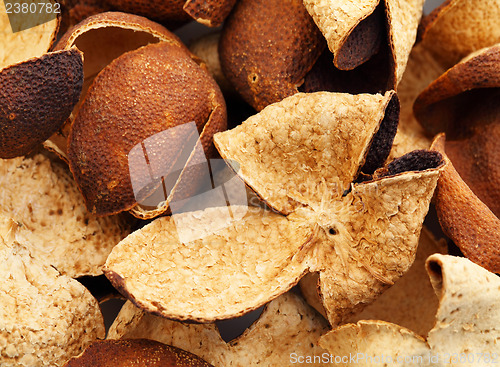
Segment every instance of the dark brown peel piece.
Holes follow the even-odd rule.
[[[189,21],[191,18],[183,9],[186,0],[106,0],[106,2],[114,10],[122,12],[140,15],[166,25],[179,25]]]
[[[334,63],[337,68],[341,70],[352,70],[368,60],[378,52],[381,44],[385,39],[386,30],[385,27],[385,13],[383,8],[378,6],[373,13],[359,23],[354,29],[345,41],[334,59]]]
[[[129,367],[138,366],[161,367],[210,367],[211,365],[195,355],[177,348],[152,340],[142,339],[127,340],[107,340],[94,342],[79,356],[73,358],[65,364],[65,367]]]
[[[195,0],[187,0],[184,5],[183,8],[185,12],[198,22],[211,27],[216,27],[221,25],[230,12],[237,0],[211,0],[207,1]]]
[[[439,152],[424,150],[415,150],[395,159],[386,166],[377,170],[374,176],[379,178],[396,175],[405,172],[414,172],[423,171],[436,168],[443,164],[443,157]]]
[[[221,36],[219,47],[221,66],[225,75],[246,102],[253,106],[257,110],[261,110],[266,106],[298,92],[298,88],[303,82],[304,77],[316,61],[325,47],[325,42],[320,32],[305,8],[301,0],[259,0],[255,1],[247,0],[241,0],[235,6],[224,26]]]
[[[365,174],[373,174],[373,172],[384,164],[390,152],[397,130],[399,119],[400,106],[398,96],[394,94],[386,108],[384,117],[378,130],[374,137],[362,168],[361,167],[361,172]]]
[[[82,89],[83,79],[83,55],[79,50],[73,48],[69,50],[54,52],[7,67],[0,71],[0,158],[12,158],[27,154],[57,131],[69,116],[73,108],[78,101]]]
[[[467,258],[493,272],[500,273],[500,220],[488,207],[471,189],[464,181],[461,176],[450,162],[443,172],[439,180],[435,198],[435,204],[441,226],[446,235],[453,239]],[[433,144],[433,149],[445,154],[448,146],[442,133]]]

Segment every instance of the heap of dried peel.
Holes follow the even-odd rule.
[[[177,363],[182,366],[370,365],[382,355],[396,365],[484,365],[499,358],[498,306],[500,258],[498,204],[499,181],[498,156],[500,65],[500,3],[483,0],[449,0],[422,19],[423,1],[252,0],[168,1],[76,0],[57,2],[48,0],[46,7],[63,11],[31,29],[16,32],[8,6],[0,5],[0,29],[4,33],[0,63],[0,251],[5,260],[0,269],[6,280],[0,289],[0,346],[1,366],[61,365],[73,366]],[[216,322],[241,316],[265,306],[261,316],[241,336],[228,342],[221,337]],[[223,25],[220,32],[201,39],[189,50],[172,31],[192,18],[207,26]],[[104,325],[98,302],[89,291],[103,300],[118,292],[127,300],[104,340]],[[446,246],[422,226],[433,200],[442,230],[465,257],[446,256]],[[355,362],[342,356],[364,356]],[[114,290],[103,295],[101,290],[112,285]]]

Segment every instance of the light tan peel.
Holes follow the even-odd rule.
[[[427,342],[409,330],[398,325],[375,320],[369,321],[360,321],[356,324],[347,324],[331,331],[320,339],[320,345],[331,353],[342,355],[354,354],[363,356],[363,359],[350,363],[341,364],[341,366],[352,366],[356,365],[371,366],[366,356],[384,358],[381,363],[391,360],[391,365],[399,360],[398,366],[487,366],[498,357],[498,342],[500,338],[499,322],[500,312],[500,281],[498,277],[467,259],[447,255],[435,254],[427,258],[426,267],[432,285],[439,299],[439,307],[436,314],[436,322],[432,330],[428,333]]]
[[[73,277],[102,274],[101,268],[112,248],[130,232],[121,217],[97,218],[88,212],[71,174],[64,164],[43,154],[37,154],[30,157],[23,157],[7,160],[0,160],[0,214],[9,217],[17,223],[17,228],[14,233],[16,240],[27,247],[33,255],[48,265],[52,265],[63,274]]]
[[[307,272],[320,272],[322,297],[331,323],[336,324],[358,309],[369,303],[407,270],[413,261],[420,231],[442,165],[441,156],[436,154],[434,163],[417,168],[390,169],[387,176],[377,173],[373,181],[351,184],[363,164],[372,140],[384,117],[384,112],[394,95],[351,95],[328,93],[295,95],[268,107],[238,128],[216,135],[215,142],[222,156],[240,167],[237,173],[271,206],[288,216],[252,207],[231,207],[233,211],[243,213],[235,220],[222,225],[224,208],[209,208],[202,211],[184,214],[185,226],[193,232],[193,241],[180,241],[175,222],[177,216],[161,218],[129,236],[114,249],[107,260],[104,271],[115,286],[137,305],[151,312],[175,319],[209,322],[241,315],[266,303],[288,290]],[[195,232],[216,227],[222,229],[196,237]],[[282,189],[283,182],[296,184]],[[137,263],[133,258],[144,259]]]
[[[112,339],[125,338],[146,338],[156,340],[186,350],[199,356],[216,366],[239,366],[243,367],[253,365],[266,366],[270,367],[281,365],[291,360],[293,352],[297,356],[320,356],[327,351],[317,346],[317,340],[327,329],[327,324],[325,320],[311,309],[301,298],[289,291],[267,305],[259,319],[240,336],[228,343],[222,340],[215,324],[206,324],[202,325],[177,322],[149,314],[135,307],[131,302],[126,302],[109,331],[108,338]],[[331,364],[317,363],[309,363],[308,366],[322,366]]]
[[[92,296],[79,282],[61,274],[51,266],[43,264],[33,257],[24,246],[0,236],[0,275],[2,279],[0,286],[0,349],[0,364],[5,367],[62,366],[67,360],[83,351],[90,343],[105,336],[104,322],[97,302]],[[0,216],[0,226],[4,229],[10,225],[16,226],[10,219]]]

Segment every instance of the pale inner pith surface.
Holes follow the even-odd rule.
[[[0,48],[0,70],[12,64],[20,62],[33,57],[38,57],[47,52],[50,46],[56,27],[57,20],[55,19],[41,25],[18,32],[13,34],[3,0],[0,4],[0,34],[2,45]]]

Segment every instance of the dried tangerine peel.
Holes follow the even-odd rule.
[[[213,366],[192,354],[174,347],[150,340],[144,339],[138,339],[134,340],[107,340],[95,342],[91,345],[79,356],[73,358],[64,365],[66,367],[124,367],[142,365],[142,366],[155,367],[175,366],[182,367],[209,367]]]
[[[428,258],[426,265],[431,282],[439,299],[439,308],[436,314],[436,324],[428,334],[427,342],[409,330],[398,325],[376,320],[368,321],[360,321],[356,324],[348,324],[333,330],[321,338],[319,344],[331,353],[337,355],[362,354],[364,359],[340,365],[345,366],[361,365],[366,366],[374,365],[365,356],[391,358],[393,364],[401,356],[399,365],[434,366],[436,361],[430,361],[429,356],[435,356],[439,358],[437,365],[471,365],[456,362],[455,355],[475,356],[487,354],[490,359],[474,358],[474,366],[488,366],[497,350],[496,346],[500,333],[497,327],[500,320],[499,303],[500,294],[499,290],[500,282],[498,277],[466,259],[447,255],[435,254]],[[405,356],[417,356],[414,358],[405,360]]]
[[[339,64],[339,57],[342,53],[344,47],[352,44],[360,49],[372,47],[375,37],[370,32],[382,32],[381,42],[388,42],[391,54],[393,74],[390,79],[388,88],[396,88],[404,72],[409,55],[416,38],[418,24],[422,15],[423,1],[404,2],[392,0],[381,1],[375,0],[365,0],[361,2],[322,0],[304,0],[305,6],[326,39],[330,50],[334,56],[334,62],[337,67],[342,68]],[[364,26],[370,15],[378,16],[374,12],[377,7],[385,8],[385,14],[381,15],[385,20],[385,25],[377,28]],[[356,34],[356,28],[362,26],[366,35],[355,35],[359,38],[358,45],[349,42],[349,38]]]
[[[104,338],[105,334],[104,322],[97,302],[87,290],[80,283],[60,273],[51,266],[43,264],[31,255],[25,247],[14,241],[8,241],[0,235],[0,257],[1,261],[0,274],[3,280],[0,285],[0,298],[2,305],[0,309],[0,334],[3,342],[0,348],[0,365],[5,366],[61,366],[71,357],[77,355],[95,340]],[[0,222],[4,222],[0,227],[5,228],[6,217],[1,216]]]
[[[46,53],[51,47],[55,40],[59,25],[59,18],[55,17],[51,20],[31,28],[16,32],[12,32],[11,24],[5,6],[5,2],[0,3],[0,34],[2,34],[2,38],[0,42],[0,70],[10,65],[18,63],[31,58],[39,57]],[[23,19],[28,23],[37,24],[40,14],[23,14]],[[54,5],[55,1],[49,0],[42,3]],[[33,22],[33,16],[36,20]]]
[[[435,198],[435,204],[441,226],[446,235],[453,239],[467,258],[489,270],[497,273],[500,272],[500,250],[498,246],[500,239],[500,220],[474,193],[467,185],[453,166],[449,161],[439,180]],[[440,134],[434,143],[432,148],[445,155],[445,135]]]
[[[500,42],[500,5],[497,1],[481,0],[472,1],[464,0],[448,0],[423,19],[420,34],[423,44],[445,68],[449,68],[472,52]]]
[[[97,218],[86,210],[83,199],[70,172],[61,162],[57,162],[42,154],[37,154],[30,157],[23,157],[7,160],[0,160],[0,214],[8,217],[17,223],[16,230],[12,233],[17,241],[27,247],[33,255],[45,263],[54,266],[63,274],[73,277],[102,274],[102,266],[113,247],[129,233],[128,228],[120,217]]]
[[[53,52],[12,65],[0,70],[0,158],[12,158],[24,155],[30,152],[59,129],[70,115],[73,108],[78,101],[82,89],[83,79],[83,55],[78,49],[73,49]]]
[[[212,27],[216,27],[222,24],[225,19],[229,14],[236,2],[236,0],[211,0],[207,1],[195,0],[187,0],[183,7],[184,11],[199,23]]]
[[[342,179],[349,188],[348,179],[353,180],[383,117],[384,109],[392,95],[356,96],[320,93],[316,94],[297,94],[267,108],[259,114],[243,123],[241,130],[253,125],[256,131],[270,129],[262,137],[262,144],[269,144],[269,135],[278,138],[276,150],[289,151],[290,146],[303,146],[307,148],[276,157],[266,151],[247,154],[240,160],[240,147],[257,145],[254,135],[236,134],[237,145],[227,137],[235,136],[234,130],[216,135],[215,141],[223,156],[238,163],[244,179],[258,156],[262,162],[262,167],[252,169],[256,174],[272,169],[272,165],[295,163],[295,168],[303,172],[303,181],[314,189],[314,193],[289,188],[288,192],[276,189],[281,183],[270,182],[272,197],[258,190],[264,185],[256,179],[253,185],[259,194],[281,211],[290,213],[289,217],[252,207],[239,208],[246,216],[228,224],[217,232],[184,244],[180,242],[176,232],[175,218],[160,218],[122,241],[109,256],[105,268],[106,276],[133,302],[149,311],[171,318],[182,320],[210,321],[238,316],[258,307],[288,290],[307,272],[321,272],[321,288],[329,319],[333,323],[339,322],[357,307],[369,302],[406,271],[414,259],[419,232],[442,165],[441,158],[431,164],[388,173],[386,177],[352,186],[352,191],[343,198]],[[334,170],[333,156],[313,156],[315,139],[310,139],[312,128],[319,125],[326,134],[316,136],[326,149],[339,130],[347,131],[361,147],[341,141],[335,148],[335,156],[344,170]],[[195,232],[207,228],[216,228],[226,208],[211,208],[187,215],[189,227]],[[322,163],[341,176],[326,175],[314,184],[314,170],[323,169]],[[152,260],[139,265],[130,261],[133,253]],[[367,127],[357,120],[369,112],[375,121],[366,121]],[[279,175],[289,175],[298,182],[292,171],[280,170]],[[282,124],[273,124],[268,113],[281,120]],[[343,163],[352,158],[358,162],[358,167]],[[290,198],[294,207],[280,205]],[[331,102],[349,100],[349,104],[339,105]],[[284,135],[279,135],[288,125],[290,130]],[[161,238],[156,235],[160,232],[169,234]],[[182,293],[182,299],[171,295]],[[196,278],[196,287],[190,282]],[[346,118],[339,119],[337,113]]]
[[[61,130],[53,135],[46,144],[46,148],[54,152],[67,162],[67,141],[71,125],[95,77],[108,65],[115,59],[125,53],[149,44],[161,42],[167,42],[182,48],[185,47],[175,35],[159,24],[140,16],[118,12],[106,12],[90,16],[67,31],[61,38],[55,46],[55,50],[66,50],[76,47],[84,53],[84,61],[83,65],[84,77],[82,92],[78,102],[75,107],[71,116]]]
[[[415,260],[406,274],[401,277],[395,284],[369,305],[360,313],[347,322],[354,323],[360,320],[381,320],[393,323],[407,328],[424,337],[434,325],[435,319],[435,314],[438,307],[438,301],[429,279],[425,270],[425,261],[431,254],[438,253],[447,254],[446,240],[437,241],[429,230],[424,227],[421,232]]]
[[[310,235],[309,229],[282,216],[259,208],[248,208],[246,215],[240,220],[217,232],[186,244],[179,242],[176,226],[172,217],[163,217],[128,236],[108,258],[104,270],[106,275],[117,288],[137,305],[146,310],[173,319],[206,322],[235,317],[257,308],[291,288],[306,271],[307,265],[298,261],[293,257]],[[202,212],[193,212],[187,223],[194,232],[205,228],[220,227],[219,221],[223,220],[226,208],[209,208]],[[137,257],[151,260],[139,263],[129,261]]]
[[[216,366],[251,365],[274,366],[283,364],[283,360],[289,360],[292,353],[302,356],[322,355],[325,351],[317,345],[318,338],[329,328],[326,321],[316,313],[299,297],[293,293],[289,292],[267,304],[260,318],[239,337],[227,343],[222,340],[215,324],[196,324],[182,323],[149,314],[135,307],[131,302],[126,302],[109,331],[108,338],[114,339],[123,338],[147,338],[155,340],[181,348],[199,356]],[[310,366],[325,366],[320,363],[311,363]]]
[[[321,189],[339,195],[349,188],[365,160],[370,144],[384,117],[385,110],[394,94],[389,92],[384,95],[356,95],[322,92],[307,94],[297,94],[266,108],[258,114],[251,117],[238,127],[215,137],[214,141],[222,157],[229,160],[230,164],[237,164],[238,175],[272,207],[285,215],[304,204],[319,205],[323,199]],[[320,187],[322,179],[326,187]]]
[[[459,124],[463,124],[459,108],[462,101],[453,98],[472,90],[493,88],[485,92],[494,93],[496,88],[500,88],[500,43],[474,52],[446,71],[421,92],[415,102],[414,109],[415,114],[421,124],[432,133],[445,132],[450,135],[457,129],[464,130]]]
[[[298,87],[303,83],[303,79],[316,61],[325,47],[323,37],[304,7],[301,0],[239,0],[223,27],[219,48],[221,65],[224,74],[246,102],[259,111],[268,105],[279,101],[298,92]]]
[[[210,157],[212,135],[226,128],[225,102],[217,85],[205,69],[198,64],[197,60],[184,46],[163,42],[143,47],[127,53],[116,59],[98,75],[88,93],[72,126],[68,153],[71,169],[91,211],[101,215],[107,215],[131,209],[137,205],[137,198],[131,184],[130,169],[141,169],[143,174],[136,176],[142,179],[149,178],[148,165],[131,167],[128,155],[133,148],[148,138],[180,125],[194,122],[200,134],[200,143],[206,155]],[[167,141],[155,140],[153,153],[174,162],[185,142],[181,139],[176,140],[175,136]],[[184,177],[184,186],[180,185],[171,192],[189,188],[189,177]],[[138,91],[130,97],[123,94],[124,89]],[[166,204],[153,213],[157,215],[168,210]]]
[[[187,0],[106,0],[107,3],[112,6],[112,8],[121,12],[130,13],[140,15],[161,23],[167,24],[174,27],[183,24],[191,19],[189,15],[184,11],[183,7]]]
[[[439,299],[439,308],[436,314],[436,326],[429,332],[427,340],[433,352],[442,355],[446,353],[454,354],[469,353],[492,353],[498,351],[498,341],[500,337],[500,331],[498,327],[500,323],[500,278],[492,273],[464,258],[435,254],[428,258],[426,265],[430,280]],[[487,361],[482,365],[489,365]]]
[[[336,366],[347,367],[370,367],[380,363],[382,365],[390,361],[390,366],[421,367],[430,367],[425,358],[429,352],[429,347],[423,338],[406,328],[380,320],[362,320],[354,324],[346,324],[328,333],[320,339],[320,345],[330,353],[344,359]]]
[[[445,71],[437,62],[427,49],[422,46],[422,44],[417,44],[412,50],[409,57],[407,67],[403,75],[401,82],[398,87],[398,96],[400,101],[401,109],[400,119],[397,133],[394,139],[394,143],[389,158],[390,160],[403,155],[415,149],[428,149],[432,143],[432,139],[419,123],[413,112],[413,105],[415,100],[418,96],[430,83],[441,75]]]

